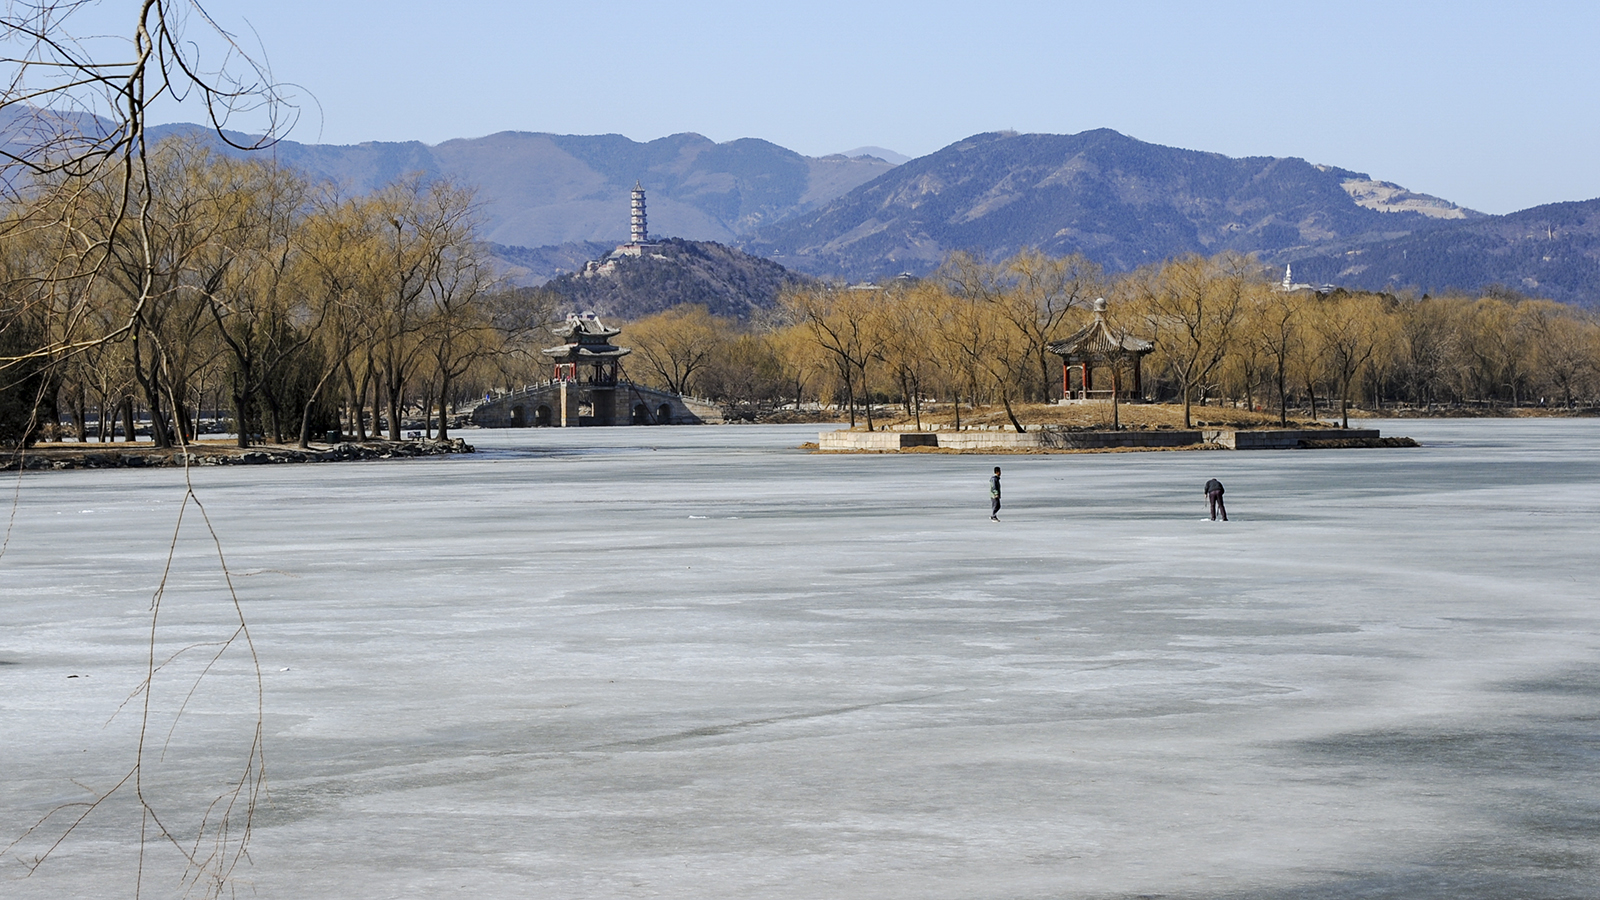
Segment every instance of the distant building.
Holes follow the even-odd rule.
[[[641,182],[637,182],[631,193],[630,212],[630,241],[619,245],[600,259],[588,261],[580,273],[586,277],[609,274],[615,270],[617,258],[625,256],[639,257],[644,255],[663,256],[655,251],[662,245],[649,239],[645,191]]]
[[[620,334],[620,328],[606,326],[593,312],[569,314],[564,323],[551,329],[563,342],[540,351],[553,362],[552,379],[488,398],[472,410],[472,423],[481,427],[562,427],[636,425],[694,424],[723,421],[721,410],[712,404],[636,384],[624,378],[621,361],[631,350],[614,345],[610,340]]]
[[[647,224],[646,194],[641,182],[637,182],[631,193],[630,212],[630,240],[614,249],[607,257],[626,256],[642,256],[659,245],[650,241]]]
[[[1274,289],[1280,292],[1292,292],[1304,290],[1308,290],[1315,291],[1319,289],[1314,286],[1306,283],[1294,283],[1292,277],[1292,265],[1286,265],[1284,277],[1279,285]]]

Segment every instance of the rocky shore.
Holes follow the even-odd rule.
[[[0,471],[165,467],[317,463],[421,457],[474,452],[474,448],[461,439],[429,440],[343,442],[309,449],[271,445],[243,449],[226,445],[207,443],[192,444],[185,448],[159,449],[134,445],[100,444],[54,444],[39,446],[0,457]]]

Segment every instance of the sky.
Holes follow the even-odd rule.
[[[205,0],[204,10],[291,88],[302,114],[289,138],[309,143],[419,140],[430,144],[510,130],[580,134],[619,133],[641,141],[692,131],[719,141],[755,136],[812,156],[875,145],[916,157],[986,130],[1067,133],[1105,127],[1154,143],[1237,156],[1290,156],[1353,170],[1489,213],[1600,196],[1600,2],[1241,2],[1122,2],[827,0],[593,4],[556,0],[456,0],[448,4],[407,0]],[[77,14],[79,33],[125,32],[136,1],[106,0]],[[187,29],[204,64],[220,60],[220,44],[192,17]],[[199,111],[174,104],[156,111],[155,121],[196,121]]]

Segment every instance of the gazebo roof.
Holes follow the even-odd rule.
[[[619,334],[621,329],[606,327],[593,312],[581,314],[569,314],[565,323],[551,329],[555,335],[569,339],[566,344],[541,350],[542,354],[564,362],[594,363],[619,358],[630,353],[629,349],[611,345],[609,339]]]
[[[1114,356],[1143,355],[1153,351],[1154,346],[1151,342],[1130,336],[1114,334],[1105,319],[1105,300],[1097,299],[1094,306],[1094,318],[1088,325],[1067,338],[1049,343],[1046,349],[1065,358],[1109,358]]]

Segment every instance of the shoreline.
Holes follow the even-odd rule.
[[[53,443],[0,454],[0,472],[126,468],[177,468],[186,466],[259,465],[299,463],[322,463],[439,456],[475,452],[475,448],[459,437],[441,441],[432,439],[347,441],[302,449],[295,445],[264,444],[242,449],[231,443],[201,441],[181,447],[158,449],[146,443]]]

